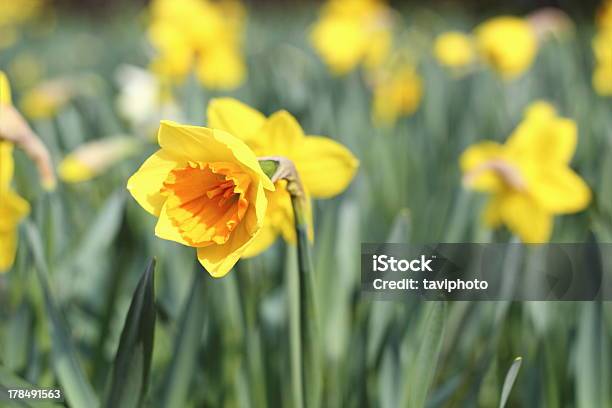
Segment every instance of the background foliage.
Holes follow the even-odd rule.
[[[519,121],[524,107],[535,99],[548,99],[565,115],[578,121],[579,148],[572,164],[594,190],[594,202],[586,212],[556,219],[553,242],[608,241],[612,240],[612,104],[591,90],[593,26],[582,22],[572,37],[546,42],[530,72],[516,82],[503,83],[491,72],[481,69],[459,80],[447,74],[427,51],[434,34],[452,28],[472,28],[478,21],[466,14],[419,8],[403,10],[411,26],[411,42],[421,55],[418,67],[424,81],[424,98],[418,111],[392,128],[374,129],[370,119],[370,93],[359,72],[342,79],[331,77],[306,43],[305,34],[316,13],[312,7],[301,7],[289,15],[278,9],[250,10],[247,38],[248,83],[230,94],[267,113],[283,108],[293,113],[308,133],[328,135],[347,145],[361,161],[360,171],[351,188],[339,198],[316,203],[314,252],[323,359],[323,406],[491,407],[499,405],[505,377],[515,358],[522,357],[522,364],[509,398],[509,407],[612,407],[610,342],[612,329],[612,305],[605,303],[376,303],[360,296],[359,242],[502,242],[510,240],[508,233],[487,231],[478,221],[483,199],[462,190],[457,158],[468,145],[484,138],[503,141]],[[154,221],[125,192],[127,178],[154,149],[153,145],[137,157],[119,164],[92,181],[74,185],[60,184],[52,194],[39,189],[35,171],[23,154],[17,152],[16,189],[32,203],[33,212],[22,230],[18,256],[12,271],[0,276],[0,386],[6,388],[27,382],[40,387],[61,387],[70,407],[90,407],[107,400],[110,406],[132,406],[143,395],[145,406],[294,406],[297,391],[292,385],[289,334],[296,250],[281,243],[260,257],[242,262],[223,280],[212,280],[196,263],[192,249],[154,238]],[[145,66],[148,60],[140,10],[125,9],[95,22],[59,12],[54,30],[42,34],[28,29],[18,44],[0,53],[0,68],[15,77],[15,61],[24,55],[34,56],[49,77],[87,72],[94,75],[94,93],[78,97],[52,118],[30,122],[52,151],[55,163],[81,143],[131,131],[116,112],[114,71],[121,62]],[[203,124],[206,101],[221,94],[205,91],[191,79],[176,91],[188,123]],[[154,256],[157,268],[145,271]],[[15,84],[16,100],[24,89]]]

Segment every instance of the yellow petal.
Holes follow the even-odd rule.
[[[536,33],[525,19],[508,16],[500,16],[489,20],[483,23],[475,29],[475,33],[478,47],[484,59],[506,79],[515,78],[529,68],[536,55],[538,47]]]
[[[214,98],[209,102],[207,110],[207,117],[209,127],[223,130],[249,144],[255,136],[257,131],[262,127],[266,120],[265,116],[256,110],[236,99],[227,97],[228,98]]]
[[[551,162],[565,164],[569,163],[576,149],[577,141],[577,129],[576,124],[573,120],[562,118],[554,118],[546,120],[541,116],[534,120],[527,120],[521,123],[515,130],[509,138],[506,144],[510,153],[519,160],[543,162]]]
[[[5,141],[0,141],[0,191],[8,189],[11,181],[13,177],[14,167],[14,162],[12,154],[13,152],[13,144],[9,142]]]
[[[459,160],[461,169],[464,174],[464,179],[469,187],[479,191],[500,191],[504,186],[503,181],[495,171],[485,168],[486,164],[492,160],[497,160],[503,158],[503,146],[495,142],[485,141],[469,147],[463,152]]]
[[[0,105],[11,105],[12,103],[11,90],[9,82],[4,72],[0,70]]]
[[[318,198],[329,198],[341,193],[346,189],[356,173],[359,162],[347,148],[331,139],[317,136],[307,136],[293,158],[299,173],[301,180],[312,196]]]
[[[179,229],[173,225],[172,221],[168,215],[166,205],[165,203],[160,210],[158,221],[155,227],[155,235],[159,238],[172,241],[188,246],[193,246],[185,240],[180,233]]]
[[[242,166],[248,168],[257,178],[262,180],[264,187],[269,190],[274,190],[274,185],[263,172],[253,151],[241,140],[219,129],[210,129],[205,127],[182,125],[169,121],[161,121],[158,139],[161,148],[180,158],[197,162],[240,162]]]
[[[17,247],[17,241],[18,239],[17,230],[11,230],[7,231],[0,231],[0,273],[8,271],[13,264],[15,258]]]
[[[567,167],[546,167],[538,174],[533,177],[530,181],[530,192],[541,207],[552,213],[572,213],[580,211],[587,207],[591,199],[591,192],[589,188],[586,184],[574,171]]]
[[[69,155],[60,163],[58,171],[60,177],[64,182],[71,183],[77,183],[90,180],[97,174],[88,166],[84,163],[73,156]]]
[[[234,47],[228,46],[216,46],[209,50],[207,54],[199,59],[196,68],[196,74],[201,83],[207,87],[213,89],[232,89],[238,87],[246,79],[246,67],[239,50]]]
[[[137,172],[132,175],[128,181],[127,187],[133,197],[145,210],[154,215],[159,216],[163,205],[166,198],[160,192],[169,172],[178,166],[184,165],[184,161],[180,160],[176,156],[165,150],[159,150],[146,160]]]
[[[290,244],[295,244],[297,240],[295,228],[295,219],[290,195],[286,189],[287,184],[286,180],[281,180],[276,183],[276,190],[272,193],[267,193],[268,203],[268,210],[266,216],[266,223],[271,224],[273,228],[281,233],[285,241]],[[306,187],[304,191],[305,196],[304,198],[305,202],[304,209],[306,222],[308,226],[308,238],[312,241],[314,236],[313,225],[312,202],[310,198],[310,193]]]
[[[556,110],[554,106],[548,102],[543,100],[539,100],[530,104],[525,111],[524,115],[526,119],[544,120],[553,119],[556,115]]]
[[[233,233],[227,242],[221,245],[212,245],[205,247],[201,247],[197,249],[197,256],[199,261],[209,273],[212,277],[219,278],[224,276],[229,272],[244,253],[248,246],[253,240],[255,236],[249,236],[244,229],[242,223]]]
[[[359,22],[343,18],[326,18],[315,25],[311,33],[310,40],[315,49],[334,74],[339,75],[346,74],[357,66],[363,57],[368,45],[367,38]]]
[[[486,225],[492,228],[497,228],[503,223],[501,210],[503,201],[500,198],[501,194],[496,194],[488,200],[484,210],[483,217],[484,221]]]
[[[592,81],[593,86],[597,93],[604,96],[608,96],[612,95],[612,63],[600,64],[595,67],[593,74]]]
[[[270,225],[265,225],[256,235],[252,241],[246,249],[243,254],[243,258],[248,258],[256,256],[268,249],[275,241],[278,235],[278,231]]]
[[[551,214],[543,209],[532,199],[527,195],[514,192],[505,194],[501,207],[501,212],[502,218],[507,227],[525,243],[545,243],[549,241],[552,231],[553,218]]]
[[[216,142],[213,134],[213,130],[205,127],[183,125],[170,121],[161,121],[158,135],[158,142],[161,148],[175,156],[185,160],[189,160],[197,162],[226,161],[231,157],[231,153]]]
[[[254,149],[260,155],[276,155],[280,156],[291,157],[296,148],[301,148],[304,136],[303,131],[300,125],[297,121],[289,112],[283,110],[275,113],[269,117],[267,121],[258,133],[257,137],[254,141]]]
[[[434,54],[437,60],[443,65],[450,67],[462,67],[473,62],[475,55],[474,46],[470,37],[462,32],[454,31],[443,33],[436,38],[434,46]]]
[[[16,228],[19,223],[25,218],[30,211],[30,206],[28,202],[20,196],[14,192],[9,190],[4,191],[0,191],[0,231],[8,231]]]

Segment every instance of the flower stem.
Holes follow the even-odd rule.
[[[315,292],[314,271],[308,235],[307,199],[295,165],[285,157],[259,157],[259,163],[262,169],[272,182],[282,179],[287,181],[286,189],[290,195],[294,216],[297,240],[298,262],[298,276],[297,283],[291,278],[289,284],[292,289],[297,284],[297,292],[299,299],[297,306],[299,312],[289,315],[293,318],[299,318],[299,324],[291,324],[290,335],[294,380],[302,382],[295,387],[299,393],[296,399],[297,404],[312,408],[320,407],[322,374],[318,324],[318,313]],[[295,369],[295,365],[301,366]]]
[[[299,317],[300,321],[299,328],[302,353],[302,387],[306,407],[318,407],[320,403],[321,383],[321,369],[317,306],[315,296],[314,271],[308,234],[308,226],[306,218],[305,198],[303,194],[296,194],[297,189],[292,189],[290,182],[288,189],[290,193],[294,215],[298,251]]]

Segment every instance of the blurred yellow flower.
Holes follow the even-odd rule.
[[[64,182],[71,183],[77,183],[90,180],[107,170],[115,164],[138,152],[139,151],[140,143],[136,138],[120,136],[87,143],[79,147],[64,158],[59,166],[58,172],[60,177]]]
[[[452,31],[450,32],[442,33],[436,38],[434,46],[434,55],[440,64],[452,68],[460,68],[469,65],[474,61],[475,55],[474,46],[471,37],[461,32]]]
[[[383,73],[375,80],[374,89],[372,113],[374,122],[379,126],[387,126],[392,125],[397,121],[399,117],[409,115],[415,112],[419,106],[423,92],[422,80],[413,65],[408,63],[401,63]]]
[[[25,93],[21,99],[20,104],[21,109],[26,116],[32,119],[45,119],[54,117],[75,95],[76,91],[70,81],[62,79],[56,79],[42,82],[32,88]]]
[[[608,96],[612,96],[612,1],[607,1],[602,6],[599,12],[597,21],[599,29],[592,43],[593,50],[596,64],[592,78],[593,86],[597,93],[601,95]]]
[[[13,143],[0,139],[0,273],[8,270],[13,264],[16,252],[18,239],[18,226],[22,219],[26,217],[30,208],[28,203],[11,189],[11,183],[14,171],[13,150]],[[8,81],[4,73],[0,70],[0,110],[11,104],[11,93]]]
[[[475,29],[476,42],[478,50],[485,61],[489,64],[503,77],[507,79],[513,79],[525,72],[531,65],[537,53],[538,46],[536,33],[526,19],[516,17],[503,16],[494,18],[483,23]]]
[[[41,0],[4,0],[0,2],[0,49],[13,45],[18,38],[18,34],[17,27],[38,15],[45,3]]]
[[[208,106],[207,116],[209,126],[222,129],[238,137],[250,146],[258,157],[280,156],[291,160],[295,165],[304,188],[309,203],[308,197],[325,198],[333,197],[346,189],[356,173],[359,164],[357,160],[347,148],[327,137],[305,135],[300,125],[292,115],[286,111],[278,111],[267,118],[258,111],[239,101],[231,98],[220,98],[211,100]],[[269,203],[264,226],[254,242],[245,252],[245,256],[254,256],[263,251],[273,244],[280,233],[287,242],[294,243],[296,241],[293,212],[289,195],[285,188],[285,181],[276,182],[276,190],[267,194]],[[309,207],[306,215],[312,229],[312,215]]]
[[[319,19],[312,28],[310,35],[310,40],[314,48],[333,73],[337,75],[346,74],[362,63],[369,68],[378,66],[385,60],[391,49],[392,37],[392,10],[383,0],[329,0],[322,8]]]
[[[23,88],[32,86],[35,83],[40,80],[44,72],[45,68],[41,60],[34,53],[25,51],[17,55],[11,62],[9,68],[9,72],[13,79],[13,83],[16,88]]]
[[[612,0],[604,0],[601,6],[598,11],[596,21],[599,29],[604,30],[612,30]]]
[[[558,116],[552,106],[544,102],[536,102],[529,107],[523,120],[510,136],[504,145],[489,141],[482,142],[468,148],[460,157],[460,166],[464,174],[464,184],[475,190],[491,193],[484,215],[485,222],[493,228],[504,224],[525,243],[543,243],[549,241],[552,232],[554,215],[578,212],[586,208],[591,200],[591,193],[589,187],[569,166],[577,145],[577,129],[574,121]]]
[[[261,169],[255,155],[241,140],[221,130],[202,127],[181,125],[170,121],[161,121],[158,138],[161,149],[147,159],[137,172],[128,180],[127,188],[139,204],[148,212],[158,217],[155,233],[160,238],[174,241],[197,249],[197,258],[213,277],[221,277],[227,274],[253,241],[254,237],[262,228],[267,207],[265,190],[274,191],[274,185]]]
[[[151,21],[148,31],[149,39],[159,54],[152,64],[152,69],[158,74],[176,81],[181,81],[194,69],[199,81],[208,88],[219,89],[230,89],[239,86],[246,78],[246,68],[242,51],[242,36],[245,12],[241,3],[236,0],[211,1],[207,0],[154,0],[151,6]]]

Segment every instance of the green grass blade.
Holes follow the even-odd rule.
[[[518,356],[514,361],[507,373],[504,382],[500,401],[499,408],[504,408],[508,400],[509,396],[519,372],[522,362],[522,358]]]
[[[443,302],[427,302],[424,309],[424,322],[421,333],[423,333],[414,364],[410,365],[407,379],[407,404],[402,405],[411,408],[420,408],[425,406],[426,401],[429,389],[433,381],[444,336],[444,332],[446,317],[446,304]]]
[[[82,267],[87,264],[111,245],[119,230],[122,222],[126,196],[123,188],[110,195],[94,219],[86,234],[80,238],[75,253],[74,263],[76,267]]]
[[[205,298],[205,271],[198,265],[195,269],[193,283],[189,297],[181,316],[177,335],[174,346],[173,357],[166,375],[161,397],[161,406],[170,408],[186,406],[189,389],[195,368],[204,326],[204,317],[207,313]]]
[[[601,303],[597,302],[583,303],[578,330],[578,334],[575,347],[576,369],[576,407],[580,408],[595,407],[607,407],[604,401],[608,384],[603,383],[605,366],[610,360],[606,358],[605,337],[601,309]]]
[[[154,341],[154,332],[156,316],[154,293],[154,278],[155,262],[153,259],[142,276],[134,293],[121,335],[113,367],[109,392],[105,403],[105,407],[139,407],[147,393]]]
[[[45,311],[49,320],[50,333],[52,341],[53,366],[63,393],[70,406],[77,407],[97,407],[99,402],[90,383],[87,379],[80,363],[75,349],[54,298],[47,279],[48,273],[48,267],[43,255],[42,244],[39,232],[33,224],[27,222],[26,229],[28,239],[32,252],[39,282],[44,297]]]

